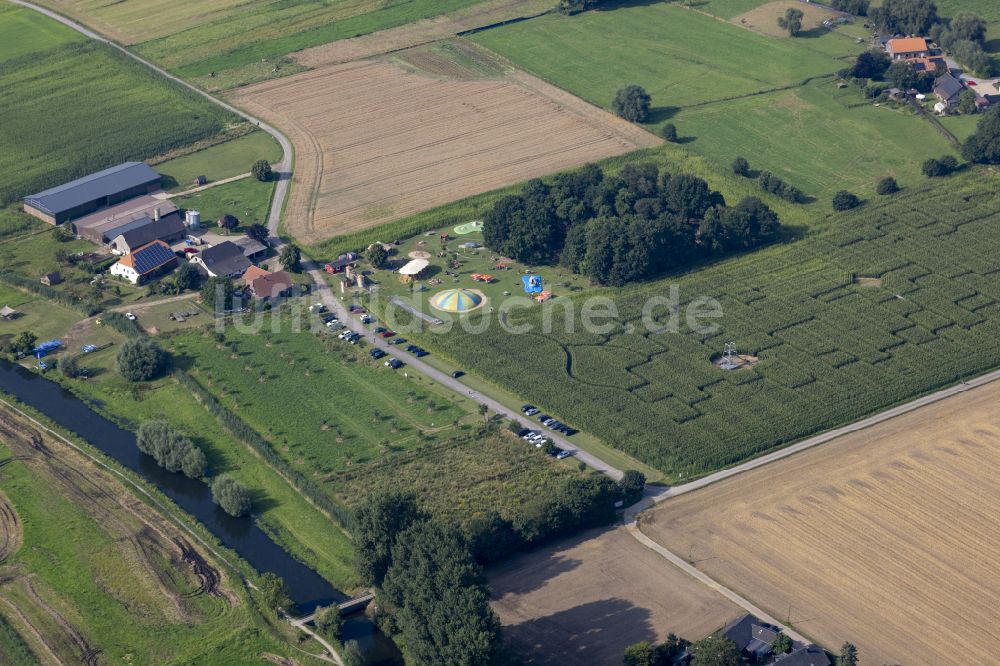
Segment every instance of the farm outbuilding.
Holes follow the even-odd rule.
[[[183,223],[178,207],[170,201],[158,199],[149,195],[143,195],[117,205],[98,211],[75,220],[71,223],[74,233],[86,240],[99,245],[109,244],[120,235],[148,224],[150,220],[167,226],[176,231],[178,226],[175,221]],[[175,232],[164,235],[163,240],[171,243]]]
[[[110,207],[141,195],[161,190],[160,175],[143,162],[126,162],[24,198],[23,207],[25,212],[51,224],[57,224],[76,219],[100,209]]]

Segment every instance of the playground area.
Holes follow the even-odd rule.
[[[448,228],[431,231],[405,240],[394,246],[385,269],[377,270],[371,277],[377,285],[382,299],[412,303],[423,313],[443,318],[471,313],[492,313],[514,298],[518,298],[516,309],[526,307],[582,291],[589,286],[587,279],[555,266],[528,266],[501,255],[483,246],[481,221],[472,221]],[[402,281],[400,271],[411,271],[419,260],[420,275]],[[403,308],[409,312],[415,308]]]

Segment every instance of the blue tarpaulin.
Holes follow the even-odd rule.
[[[51,340],[39,344],[33,351],[33,353],[38,359],[59,348],[63,343],[59,340]]]

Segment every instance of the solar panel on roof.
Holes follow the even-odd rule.
[[[156,243],[137,250],[132,256],[135,270],[141,275],[156,269],[174,258],[173,252],[167,246]]]

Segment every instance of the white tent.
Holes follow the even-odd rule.
[[[416,276],[423,272],[429,265],[429,261],[426,259],[413,259],[398,270],[401,276]]]

